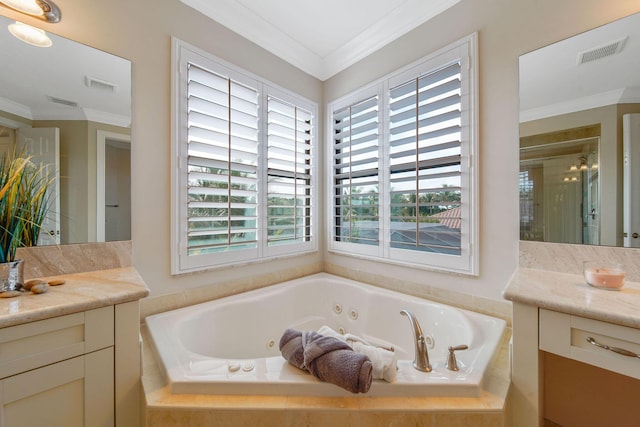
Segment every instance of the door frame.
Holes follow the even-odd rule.
[[[105,242],[105,230],[106,204],[105,193],[106,175],[105,171],[106,151],[106,140],[114,140],[131,145],[131,136],[126,134],[119,133],[101,130],[97,130],[96,170],[96,242]]]

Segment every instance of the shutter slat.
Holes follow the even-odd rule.
[[[450,254],[460,254],[460,197],[462,190],[460,185],[461,173],[461,91],[459,62],[390,89],[389,143],[390,147],[389,158],[390,184],[393,189],[390,194],[391,247],[412,250]]]
[[[334,174],[334,240],[371,245],[379,245],[379,230],[378,226],[379,208],[378,203],[372,203],[372,199],[378,201],[379,167],[379,98],[374,96],[333,112],[334,126],[333,164]]]
[[[274,97],[269,97],[267,111],[267,180],[268,201],[267,218],[267,245],[297,243],[310,240],[311,204],[313,188],[311,184],[311,127],[312,113]]]
[[[189,255],[208,251],[240,249],[256,245],[257,177],[258,115],[258,90],[236,82],[224,76],[190,65],[188,76],[187,118],[188,122],[187,159],[189,188],[187,244]]]

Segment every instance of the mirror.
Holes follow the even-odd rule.
[[[636,14],[520,56],[519,62],[520,92],[520,240],[616,246],[640,246],[640,175],[635,170],[640,168],[640,69],[640,14]]]
[[[130,219],[131,65],[127,60],[55,35],[47,33],[52,42],[51,47],[36,47],[15,38],[7,29],[14,21],[0,15],[0,51],[3,57],[0,73],[0,155],[10,155],[15,149],[28,151],[34,160],[51,166],[57,176],[54,195],[44,228],[50,236],[42,244],[60,244],[125,240],[130,240]]]

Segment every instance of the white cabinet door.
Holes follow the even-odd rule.
[[[114,360],[113,347],[104,349],[3,379],[0,383],[0,427],[46,426],[51,427],[91,427],[114,426]]]

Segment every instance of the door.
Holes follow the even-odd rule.
[[[43,222],[40,235],[38,239],[38,246],[47,245],[60,244],[60,200],[59,195],[60,191],[59,184],[59,128],[21,128],[17,130],[17,145],[16,152],[19,153],[23,152],[32,156],[31,161],[42,169],[43,176],[54,177],[53,183],[50,187],[50,203],[49,210]]]
[[[132,141],[129,135],[97,130],[97,158],[96,163],[97,167],[96,188],[97,213],[96,220],[97,229],[96,234],[98,242],[124,240],[131,239],[131,153],[130,146]]]
[[[640,114],[625,114],[623,117],[623,233],[623,245],[626,247],[640,247],[640,139]]]
[[[131,168],[130,159],[130,144],[107,139],[105,146],[105,241],[122,241],[131,239],[131,179],[130,172]]]

